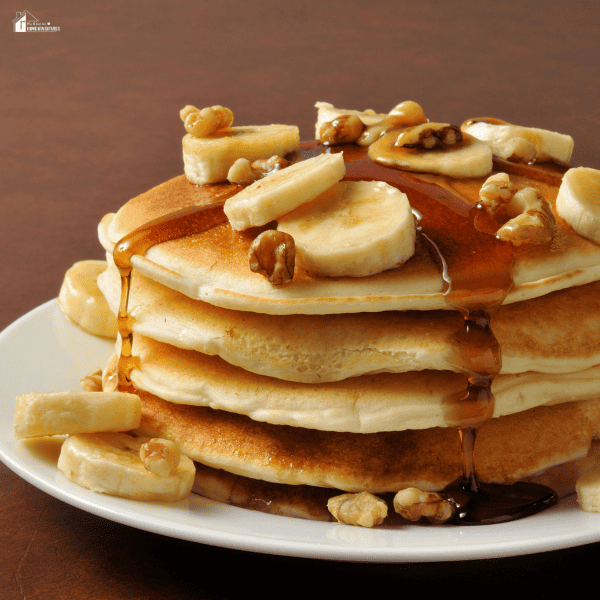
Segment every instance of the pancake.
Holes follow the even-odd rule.
[[[456,311],[416,311],[322,315],[272,315],[226,309],[187,297],[136,273],[132,280],[129,303],[135,319],[133,330],[143,336],[181,348],[219,356],[228,362],[256,374],[305,383],[320,383],[380,372],[396,373],[419,370],[445,370],[460,372],[460,358],[456,353],[458,332],[463,326],[463,317]],[[502,373],[565,373],[586,370],[600,363],[600,281],[554,292],[532,300],[502,306],[493,315],[492,328],[502,350]],[[98,284],[115,315],[119,309],[120,279],[116,268],[112,266],[99,277]],[[550,326],[560,322],[560,328]]]
[[[134,354],[141,364],[129,374],[135,386],[171,402],[215,408],[246,415],[258,421],[324,430],[365,433],[454,426],[454,409],[462,402],[467,383],[463,374],[446,371],[417,371],[358,376],[340,381],[317,384],[291,382],[255,374],[230,364],[218,357],[176,348],[136,334],[134,338]],[[508,415],[538,406],[600,397],[600,365],[586,370],[565,374],[541,373],[506,374],[497,376],[492,385],[495,402],[494,416]]]
[[[140,390],[142,401],[142,423],[139,430],[140,435],[167,437],[177,442],[185,453],[197,462],[238,475],[276,483],[333,488],[352,492],[365,490],[378,493],[414,486],[426,490],[441,490],[461,475],[460,443],[454,430],[447,427],[367,434],[322,431],[262,423],[244,416],[204,407],[195,407],[168,402]],[[600,422],[600,400],[595,399],[549,407],[539,407],[513,415],[492,419],[479,431],[476,450],[477,473],[481,482],[511,483],[586,455]]]
[[[401,267],[366,277],[312,277],[298,267],[292,285],[281,287],[272,286],[263,276],[250,271],[248,267],[248,248],[260,229],[237,232],[225,223],[205,232],[151,247],[144,256],[133,256],[132,265],[140,273],[190,297],[226,308],[272,314],[326,314],[396,310],[434,310],[455,308],[444,293],[444,282],[431,251],[421,237],[417,239],[415,255]],[[600,280],[600,246],[576,234],[566,222],[558,216],[554,241],[549,245],[522,245],[514,249],[513,286],[505,300],[506,304],[537,297],[556,290]],[[106,215],[99,226],[99,238],[107,252],[112,253],[115,243],[126,234],[150,220],[189,206],[200,205],[216,198],[225,198],[235,193],[237,186],[225,184],[194,186],[183,176],[179,176],[129,201],[115,214]],[[485,177],[448,182],[446,178],[428,175],[419,177],[423,182],[444,190],[451,186],[458,202],[475,204]],[[560,178],[553,178],[553,183],[513,174],[510,179],[517,185],[534,187],[554,206]],[[397,170],[380,167],[375,173],[392,181]]]

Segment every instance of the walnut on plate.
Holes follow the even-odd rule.
[[[446,522],[452,518],[455,512],[455,505],[440,494],[433,492],[425,492],[414,487],[402,490],[397,493],[394,498],[393,503],[395,511],[404,518],[410,521],[415,522],[423,518],[425,518],[432,523],[442,523]]]
[[[328,509],[333,516],[341,523],[365,527],[372,527],[381,524],[387,516],[388,512],[387,504],[383,500],[372,494],[366,491],[358,493],[349,493],[336,496],[329,499],[328,504]]]
[[[295,267],[295,256],[296,252],[294,239],[291,235],[277,230],[267,230],[258,235],[252,243],[249,250],[249,264],[251,271],[265,275],[273,285],[284,285],[292,281]]]

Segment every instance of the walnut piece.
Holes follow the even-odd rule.
[[[289,166],[292,163],[280,156],[275,155],[267,159],[259,159],[252,162],[245,158],[238,158],[228,171],[227,179],[232,183],[239,185],[248,185],[274,172]]]
[[[140,450],[140,458],[147,470],[162,477],[168,477],[179,464],[181,459],[181,453],[177,445],[173,442],[169,440],[158,438],[153,438],[141,445]]]
[[[432,492],[426,492],[422,491],[417,488],[407,488],[398,492],[395,496],[393,502],[395,511],[407,520],[415,522],[423,517],[432,523],[442,523],[446,522],[452,518],[455,512],[455,505],[440,494]]]
[[[365,128],[363,132],[357,140],[357,144],[363,146],[368,146],[376,141],[389,130],[401,127],[410,127],[427,123],[427,119],[421,106],[417,103],[413,101],[404,101],[397,105],[380,121]]]
[[[382,523],[387,516],[388,512],[387,504],[381,499],[368,492],[362,492],[358,493],[350,493],[344,494],[330,498],[328,502],[328,509],[333,516],[341,523],[365,527],[373,527]]]
[[[180,112],[180,116],[188,133],[197,138],[201,138],[206,137],[220,130],[229,128],[233,122],[234,115],[230,109],[217,105],[201,109],[202,110],[190,105],[186,105]]]
[[[400,133],[394,145],[398,147],[413,149],[430,150],[436,148],[444,148],[461,142],[463,137],[462,133],[458,127],[449,124],[439,123],[425,123],[420,125],[409,127]]]
[[[506,206],[516,191],[516,187],[510,181],[508,174],[504,173],[498,173],[489,177],[482,186],[479,193],[480,201],[479,205],[491,216],[495,216],[501,209]]]
[[[249,250],[249,263],[251,271],[265,275],[273,285],[283,285],[292,281],[295,267],[295,256],[296,252],[294,239],[291,235],[277,230],[267,230],[258,235],[252,243]]]
[[[103,390],[102,375],[102,369],[97,369],[86,376],[80,380],[80,386],[83,391],[99,392]]]
[[[327,146],[332,145],[337,145],[355,142],[363,132],[364,124],[358,116],[354,115],[341,115],[331,121],[326,122],[321,125],[319,132],[319,139],[323,145]]]
[[[506,173],[498,173],[488,178],[481,187],[479,207],[484,209],[488,214],[494,217],[505,215],[510,219],[495,232],[498,239],[509,242],[517,246],[524,243],[535,244],[549,244],[553,239],[555,228],[555,220],[550,203],[534,188],[528,187],[517,191]]]
[[[550,203],[535,189],[529,187],[520,190],[514,194],[507,206],[507,214],[513,217],[498,230],[496,234],[499,239],[510,242],[517,246],[524,243],[535,244],[549,244],[554,237],[555,225],[555,220]]]

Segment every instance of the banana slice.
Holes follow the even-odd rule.
[[[277,228],[293,237],[304,266],[311,275],[362,277],[400,266],[414,254],[416,233],[414,218],[407,196],[387,183],[375,182],[341,182],[333,186],[317,198],[279,219]]]
[[[569,223],[578,234],[600,244],[600,171],[592,168],[582,167],[568,169],[564,176],[556,200],[556,209],[558,214]]]
[[[573,150],[574,142],[571,136],[542,129],[519,126],[508,123],[498,119],[485,118],[467,120],[461,126],[461,130],[489,144],[494,154],[502,158],[508,159],[515,150],[514,146],[516,137],[522,140],[523,149],[518,151],[519,158],[526,159],[520,155],[527,151],[527,142],[535,148],[534,162],[554,162],[565,165],[569,163]]]
[[[224,209],[233,229],[242,230],[250,227],[263,225],[293,210],[302,204],[311,200],[342,179],[346,171],[342,152],[333,154],[322,154],[277,171],[245,188],[225,202]]]
[[[283,156],[298,149],[300,140],[298,127],[285,125],[270,125],[266,126],[254,126],[234,127],[218,131],[207,137],[198,138],[188,134],[183,137],[183,149],[184,171],[187,178],[192,183],[201,185],[213,183],[226,182],[229,168],[240,158],[245,158],[251,161],[268,158],[275,155]]]
[[[55,435],[110,431],[126,431],[139,427],[141,416],[141,401],[137,395],[127,393],[113,392],[63,391],[65,392],[30,393],[17,396],[13,424],[14,435],[17,439]]]
[[[488,175],[492,169],[492,152],[487,145],[466,133],[462,134],[462,140],[450,146],[441,148],[435,147],[430,149],[401,147],[395,145],[399,137],[398,133],[390,132],[369,147],[368,153],[371,158],[382,165],[408,171],[439,174],[455,178],[480,177]],[[410,130],[399,135],[406,135]]]
[[[107,267],[106,261],[96,260],[86,260],[75,263],[65,274],[58,298],[58,304],[65,316],[89,333],[103,337],[116,338],[117,334],[117,323],[115,315],[111,312],[105,299],[97,286],[96,279]]]
[[[386,117],[386,114],[378,113],[370,109],[363,111],[336,108],[332,104],[324,102],[316,102],[315,107],[318,109],[317,114],[317,121],[315,127],[315,139],[319,139],[321,126],[326,122],[330,122],[343,115],[353,115],[358,116],[363,123],[367,126],[374,125]]]
[[[168,474],[163,476],[147,470],[140,456],[140,448],[151,438],[138,438],[122,433],[98,433],[71,436],[63,443],[57,467],[69,480],[92,491],[134,499],[150,501],[176,501],[186,498],[191,492],[195,474],[194,463],[189,457],[182,455],[178,466]]]

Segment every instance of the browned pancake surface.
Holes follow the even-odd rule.
[[[141,391],[143,410],[142,433],[170,438],[180,444],[184,452],[196,461],[237,474],[275,482],[313,485],[355,491],[368,490],[374,492],[393,491],[412,485],[428,489],[441,489],[461,475],[460,445],[456,430],[449,428],[367,434],[329,432],[262,423],[237,414],[205,408],[173,404]],[[541,407],[489,421],[478,434],[475,455],[477,474],[481,482],[510,483],[548,467],[580,457],[586,453],[600,421],[600,399],[547,407]]]

